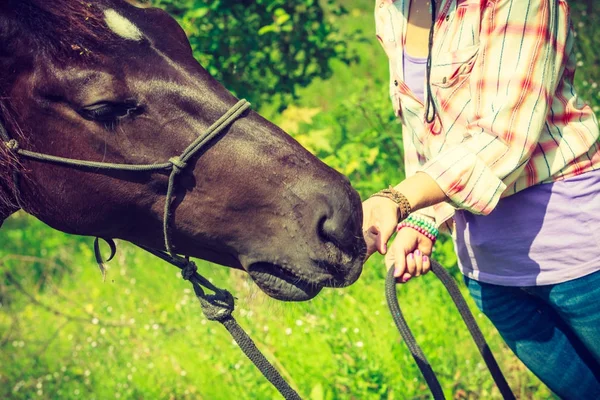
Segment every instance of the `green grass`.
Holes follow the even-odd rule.
[[[110,265],[105,283],[94,263],[90,239],[69,236],[53,230],[29,217],[17,214],[0,231],[0,398],[10,399],[244,399],[269,399],[279,397],[235,345],[226,331],[217,323],[206,322],[188,284],[179,277],[177,270],[122,242],[117,257]],[[366,264],[362,279],[346,290],[327,290],[310,302],[299,304],[282,304],[265,297],[243,273],[200,262],[201,272],[238,296],[236,318],[301,395],[310,400],[339,399],[428,399],[430,394],[407,349],[395,329],[385,304],[382,258],[375,257]],[[497,399],[501,398],[463,324],[440,283],[431,274],[400,288],[400,302],[416,337],[441,380],[447,399]],[[360,106],[387,103],[387,61],[373,34],[372,1],[355,1],[351,15],[340,21],[345,29],[363,29],[369,42],[354,44],[361,50],[362,62],[349,67],[336,63],[334,77],[301,90],[297,107],[321,109],[315,119],[317,124],[339,124],[340,109],[360,110]],[[492,326],[469,302],[513,390],[520,399],[553,399],[551,393],[508,350]],[[598,104],[596,77],[598,72],[594,49],[598,17],[590,16],[580,19],[591,32],[581,47],[582,68],[589,72],[577,80],[590,100]],[[380,109],[346,115],[342,131],[361,132],[370,129]],[[458,277],[448,242],[436,252]],[[283,125],[286,121],[267,106],[262,112]],[[352,175],[353,183],[365,192],[361,182],[370,176]]]
[[[10,243],[10,248],[1,250],[4,272],[12,275],[2,278],[0,324],[0,397],[19,399],[42,398],[149,398],[172,399],[191,398],[216,399],[246,398],[269,399],[278,396],[232,342],[231,336],[218,324],[205,321],[188,284],[180,278],[175,268],[159,261],[125,243],[120,243],[118,257],[112,262],[105,283],[92,260],[91,240],[65,236],[28,217],[20,216],[10,220],[0,233],[0,243]],[[266,298],[243,274],[200,262],[200,270],[218,284],[231,290],[238,297],[236,317],[261,348],[304,397],[312,399],[391,399],[428,398],[428,391],[404,344],[400,340],[386,308],[383,290],[383,270],[379,259],[368,263],[360,281],[346,290],[326,290],[313,301],[299,304],[282,304]],[[448,397],[469,398],[500,398],[467,332],[440,285],[432,275],[401,288],[401,302],[417,338],[437,372]],[[481,315],[476,314],[511,384],[525,398],[544,398],[550,395],[508,352],[494,331]],[[49,248],[42,259],[26,258],[34,247]],[[72,272],[62,275],[63,266],[71,266]],[[30,271],[54,271],[37,276]],[[22,240],[16,240],[14,232],[21,232]]]

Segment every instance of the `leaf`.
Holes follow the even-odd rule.
[[[275,25],[266,25],[259,29],[258,32],[259,35],[263,35],[270,32],[276,32],[280,28]]]
[[[369,165],[373,165],[379,154],[380,149],[376,147],[369,150],[369,153],[366,161]]]
[[[281,114],[282,121],[279,125],[283,130],[290,134],[299,134],[299,127],[301,123],[308,124],[312,123],[313,117],[321,112],[321,108],[306,108],[294,106],[290,106]]]
[[[203,18],[203,17],[207,15],[210,10],[208,7],[199,7],[201,8],[194,9],[190,11],[186,14],[186,18],[195,19]]]
[[[332,133],[331,129],[323,129],[319,130],[315,130],[311,131],[308,135],[310,139],[309,141],[314,149],[318,151],[322,151],[327,153],[331,153],[334,151],[332,147],[330,138]]]

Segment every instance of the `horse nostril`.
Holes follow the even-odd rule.
[[[355,192],[348,182],[344,181],[337,185],[330,184],[326,187],[327,191],[322,192],[311,203],[314,209],[313,220],[316,222],[314,226],[321,241],[331,243],[340,250],[344,254],[351,257],[363,252],[362,247],[364,242],[361,230],[362,218],[362,202],[357,192]]]
[[[318,233],[322,240],[333,243],[333,244],[342,249],[348,249],[353,245],[354,239],[354,233],[353,228],[354,222],[351,213],[340,211],[331,213],[333,215],[324,215],[319,219],[318,226]]]

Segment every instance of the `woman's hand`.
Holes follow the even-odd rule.
[[[399,282],[405,283],[412,277],[418,276],[428,273],[431,267],[430,257],[432,252],[433,246],[433,241],[417,231],[408,227],[405,227],[399,231],[386,256],[385,261],[387,269],[394,267],[395,269],[394,275]]]
[[[387,243],[394,232],[398,223],[399,213],[399,206],[393,201],[384,197],[372,197],[363,202],[363,233],[367,246],[367,253],[365,261],[376,251],[382,254],[387,254]]]

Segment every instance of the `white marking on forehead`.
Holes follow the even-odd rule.
[[[109,28],[120,37],[130,40],[138,41],[142,39],[143,35],[141,31],[131,21],[119,14],[113,9],[107,9],[104,13],[106,22]]]

